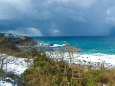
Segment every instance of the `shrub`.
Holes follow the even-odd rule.
[[[66,63],[63,61],[55,61],[51,59],[46,56],[44,51],[39,51],[35,59],[34,60],[34,67],[28,69],[22,74],[23,80],[24,78],[27,82],[28,86],[98,86],[98,84],[105,84],[109,86],[114,86],[115,78],[115,70],[106,70],[104,69],[98,70],[86,68],[72,64],[71,65]]]

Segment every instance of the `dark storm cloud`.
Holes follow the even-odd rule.
[[[111,29],[112,31],[114,30],[113,27],[115,27],[115,1],[113,0],[0,0],[0,31],[3,32],[7,32],[14,33],[22,35],[39,36],[50,36],[67,35],[86,36],[92,35],[90,36],[103,35],[110,35],[111,33]]]

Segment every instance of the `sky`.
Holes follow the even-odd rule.
[[[115,0],[0,0],[0,32],[11,33],[28,36],[115,36]]]

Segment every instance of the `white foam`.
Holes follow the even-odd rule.
[[[61,47],[65,46],[65,44],[59,45],[60,44],[55,44],[52,46],[50,47]]]
[[[49,47],[50,45],[46,43],[36,43],[38,44],[34,46],[36,47]]]
[[[52,46],[50,44],[46,43],[38,43],[36,47],[61,47],[65,46],[65,44],[60,45],[62,44],[52,44]]]

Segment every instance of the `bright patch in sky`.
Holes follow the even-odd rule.
[[[23,30],[19,29],[13,30],[8,30],[8,33],[14,33],[19,35],[30,36],[42,36],[42,34],[39,29],[35,28],[24,28]]]

